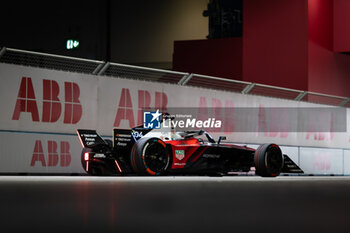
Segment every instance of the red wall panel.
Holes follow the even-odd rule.
[[[307,55],[308,51],[307,24],[307,1],[303,0],[243,0],[243,80],[248,81],[304,90],[307,90]]]
[[[311,91],[343,96],[349,96],[350,83],[348,80],[350,76],[350,55],[339,53],[333,53],[333,46],[336,47],[341,44],[337,45],[336,32],[335,34],[336,28],[342,28],[342,25],[347,25],[346,21],[350,22],[350,18],[342,22],[335,20],[339,17],[336,15],[337,11],[333,7],[339,6],[338,3],[344,3],[344,1],[334,0],[308,0],[308,22],[309,30],[308,34],[309,38],[308,47],[308,90]],[[344,4],[342,11],[350,12],[350,4]],[[340,35],[338,31],[338,36]]]
[[[309,88],[308,90],[317,92],[319,91],[334,95],[331,90],[333,90],[336,83],[331,81],[332,73],[334,65],[333,64],[333,0],[308,0],[308,24],[309,28],[308,35],[309,39],[308,46],[309,55],[308,60],[308,64],[309,68],[308,73],[308,84]],[[326,86],[329,90],[324,90]]]
[[[334,36],[333,34],[334,40],[334,51],[337,52],[350,52],[350,1],[348,0],[334,0]]]
[[[333,47],[333,0],[308,0],[308,34],[309,42],[315,43],[319,46],[331,51]]]
[[[173,69],[177,70],[229,78],[290,88],[343,96],[350,96],[350,54],[341,52],[350,52],[350,4],[350,0],[243,0],[243,37],[222,39],[187,41],[178,41],[174,42]]]
[[[174,70],[195,73],[240,80],[242,79],[242,38],[226,38],[224,39],[196,40],[188,41],[174,41],[173,67]]]

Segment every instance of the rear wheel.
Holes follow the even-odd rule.
[[[256,174],[265,177],[275,177],[279,175],[282,169],[284,162],[282,152],[279,146],[275,144],[264,144],[260,146],[259,146],[255,153],[254,157],[254,161],[256,170]]]
[[[168,152],[166,148],[166,144],[158,138],[142,138],[136,142],[132,149],[130,158],[132,167],[135,172],[140,175],[161,175],[165,173],[170,163],[170,157]]]

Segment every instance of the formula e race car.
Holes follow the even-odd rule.
[[[287,155],[283,154],[279,146],[275,144],[264,144],[259,146],[257,150],[244,146],[240,146],[221,142],[227,138],[220,136],[216,142],[208,132],[201,130],[177,132],[172,127],[168,130],[160,129],[148,129],[141,126],[130,129],[121,129],[115,128],[113,131],[113,140],[104,139],[94,130],[78,129],[77,133],[83,148],[81,155],[82,166],[89,175],[154,175],[223,175],[236,174],[240,172],[248,172],[255,169],[255,174],[265,177],[273,177],[277,176],[281,173],[304,173]]]

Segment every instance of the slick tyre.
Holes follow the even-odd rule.
[[[170,157],[165,143],[161,139],[157,138],[142,138],[136,142],[132,148],[130,157],[132,168],[136,174],[141,175],[163,175],[166,171],[169,166],[170,162]]]
[[[254,161],[256,170],[256,174],[261,176],[264,177],[274,177],[278,176],[281,172],[284,162],[283,155],[281,150],[279,146],[275,144],[264,144],[260,146],[259,146],[255,153],[254,157]]]

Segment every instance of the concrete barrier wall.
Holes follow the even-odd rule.
[[[3,173],[81,173],[85,172],[82,168],[80,159],[81,147],[78,138],[74,135],[64,135],[39,133],[17,132],[4,132],[0,132],[0,160],[0,172]]]
[[[0,172],[51,172],[78,173],[83,172],[80,163],[80,153],[81,147],[75,134],[76,129],[80,128],[97,129],[99,133],[105,136],[111,136],[113,127],[129,128],[142,123],[142,108],[146,107],[157,108],[165,111],[175,107],[209,108],[216,107],[255,107],[259,108],[278,107],[321,107],[318,105],[309,103],[220,91],[186,86],[105,77],[13,65],[0,63],[0,79],[2,83],[0,87],[0,106],[2,110],[0,117]],[[258,144],[272,142],[282,145],[285,153],[290,155],[308,173],[323,174],[350,174],[350,156],[348,152],[350,148],[349,126],[347,132],[338,133],[306,132],[299,133],[291,132],[235,132],[222,129],[222,132],[213,132],[214,136],[226,135],[229,141],[240,143]],[[347,117],[349,122],[349,109],[347,109]]]

